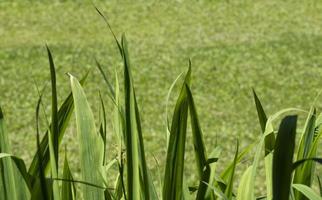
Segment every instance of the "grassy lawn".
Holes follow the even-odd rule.
[[[189,57],[193,64],[193,89],[207,146],[211,149],[217,142],[228,152],[227,160],[232,159],[237,138],[243,146],[256,140],[260,130],[252,97],[251,87],[255,88],[263,103],[267,113],[272,114],[283,108],[292,107],[307,109],[322,88],[322,3],[316,0],[303,2],[297,1],[251,1],[181,1],[169,3],[138,1],[113,1],[105,2],[95,1],[96,6],[107,15],[112,26],[118,36],[125,32],[128,39],[134,79],[142,121],[143,130],[148,161],[155,173],[158,169],[153,156],[162,164],[165,158],[166,142],[165,115],[165,101],[169,87],[179,73],[186,71]],[[60,101],[70,92],[69,80],[65,73],[69,72],[80,77],[89,69],[93,69],[85,89],[93,109],[97,111],[99,107],[99,91],[103,92],[104,98],[108,102],[107,89],[95,65],[95,58],[101,62],[106,70],[113,71],[115,66],[120,70],[121,62],[116,46],[110,33],[90,2],[84,3],[70,1],[50,3],[14,1],[0,1],[0,101],[5,113],[14,151],[14,153],[28,160],[35,152],[35,108],[37,101],[36,82],[41,89],[45,84],[49,89],[49,70],[45,47],[46,42],[52,50],[58,70],[57,75]],[[75,127],[71,126],[64,143],[69,154],[77,152],[77,146],[71,145],[75,139]],[[50,105],[50,89],[45,92],[44,105]],[[175,91],[170,106],[171,111],[177,94]],[[108,148],[113,151],[113,140],[110,139]],[[321,109],[320,97],[315,105]],[[73,160],[71,168],[76,167],[77,160]],[[187,147],[192,149],[191,141]],[[44,107],[49,114],[50,108]],[[188,160],[193,159],[191,155]]]

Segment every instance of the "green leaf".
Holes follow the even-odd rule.
[[[221,178],[226,182],[228,182],[232,169],[233,171],[234,165],[234,160],[226,167],[225,168],[221,174]],[[238,163],[251,151],[254,146],[254,144],[252,144],[250,145],[245,148],[238,154],[236,162]]]
[[[252,197],[253,199],[253,194],[249,194],[248,191],[250,190],[249,188],[249,184],[252,180],[252,175],[253,167],[251,164],[244,172],[242,176],[238,187],[237,196],[237,200],[247,200],[247,199],[251,200]]]
[[[228,177],[229,177],[227,184],[227,186],[225,190],[225,195],[229,198],[227,199],[231,199],[233,195],[233,185],[234,181],[235,169],[237,164],[237,160],[239,148],[239,144],[237,140],[237,143],[235,155],[234,157],[232,170],[230,172]]]
[[[183,188],[183,182],[184,160],[185,151],[186,131],[187,125],[188,105],[186,84],[189,84],[190,80],[191,68],[189,64],[189,69],[186,75],[181,91],[177,100],[172,119],[172,122],[170,132],[170,136],[167,153],[166,165],[164,178],[163,189],[163,199],[182,199],[184,195]]]
[[[59,141],[58,137],[59,137],[58,115],[58,103],[57,96],[56,81],[56,77],[55,68],[51,52],[47,45],[46,45],[49,61],[50,71],[51,77],[52,101],[52,107],[51,105],[52,113],[51,118],[52,122],[49,136],[49,150],[50,156],[51,172],[53,177],[57,178],[58,176],[58,161]],[[54,200],[58,200],[59,198],[59,187],[58,183],[54,182],[53,183]]]
[[[122,47],[122,52],[124,64],[124,72],[125,110],[125,134],[126,150],[127,162],[128,194],[128,200],[137,199],[155,199],[157,196],[154,187],[150,178],[149,179],[148,170],[146,164],[144,145],[143,140],[141,126],[140,117],[135,94],[134,86],[131,73],[130,61],[129,56],[126,39],[123,34],[121,43]]]
[[[268,120],[266,114],[258,97],[254,89],[253,90],[253,94],[256,107],[259,121],[263,135],[264,134],[268,131],[269,132],[270,132],[265,138],[265,144],[264,149],[265,147],[265,168],[266,180],[267,198],[270,199],[272,198],[272,181],[271,183],[272,177],[272,161],[273,155],[272,157],[272,152],[274,148],[275,141],[275,137],[274,132],[270,130],[266,131],[266,127],[269,129],[274,126],[273,125],[269,123],[267,125]]]
[[[4,116],[0,106],[0,153],[1,157],[0,164],[0,197],[4,199],[16,200],[25,199],[29,199],[29,193],[27,189],[27,186],[29,182],[29,178],[26,173],[25,168],[24,162],[20,159],[16,157],[11,157],[12,159],[4,155],[9,155],[11,151],[10,143],[8,134],[5,127]]]
[[[59,139],[59,145],[65,133],[65,131],[68,125],[74,108],[74,104],[73,100],[72,93],[70,93],[63,103],[59,109],[58,113]],[[48,131],[47,131],[44,136],[37,151],[34,156],[31,164],[29,168],[28,173],[32,176],[36,176],[39,172],[39,158],[38,154],[42,153],[41,154],[43,159],[41,162],[44,169],[48,168],[49,160],[49,154],[48,135]],[[87,72],[80,82],[83,86],[84,83],[87,78],[88,74]],[[51,128],[51,124],[49,128],[50,130]]]
[[[266,128],[267,118],[267,117],[260,101],[254,89],[253,92],[256,107],[259,121],[261,127],[262,133],[264,133]],[[273,133],[267,135],[265,139],[265,156],[271,152],[274,149],[275,137]]]
[[[115,33],[114,32],[107,19],[100,10],[96,7],[95,8],[96,10],[101,17],[102,17],[108,28],[112,34],[117,45],[121,55],[122,55],[123,51],[122,53],[123,50],[121,49],[123,48],[120,43],[116,37]]]
[[[59,135],[58,116],[58,104],[57,95],[56,80],[56,76],[55,67],[51,52],[47,45],[46,46],[46,47],[48,55],[50,69],[51,81],[51,86],[52,92],[51,90],[52,100],[52,105],[51,110],[52,108],[52,113],[51,117],[52,123],[50,128],[52,141],[53,142],[54,158],[50,159],[53,160],[55,167],[51,166],[53,171],[54,170],[55,170],[54,174],[57,178],[58,170],[58,139]]]
[[[314,161],[314,162],[322,164],[322,158],[305,158],[307,159],[302,159],[297,161],[294,163],[293,164],[293,170],[294,170],[303,164],[307,163],[305,162],[310,162]]]
[[[300,143],[299,148],[298,146],[297,159],[298,161],[303,160],[309,158],[316,157],[318,145],[318,143],[314,141],[316,141],[318,137],[315,137],[316,129],[317,131],[318,127],[316,127],[316,110],[315,108],[311,108],[305,124],[304,130],[301,136]],[[315,170],[315,165],[313,162],[309,161],[310,162],[305,162],[304,164],[297,168],[296,168],[293,180],[293,183],[303,184],[309,186],[309,188],[312,184],[314,178]],[[297,200],[306,200],[307,198],[300,192],[296,190],[294,190],[294,195]]]
[[[40,162],[36,163],[38,164],[38,172],[36,177],[33,181],[32,183],[31,194],[31,199],[34,200],[38,200],[36,199],[43,200],[52,199],[53,193],[52,195],[53,187],[53,181],[50,181],[46,180],[45,174],[45,170],[41,161],[43,161],[43,155],[40,153],[35,154],[37,155],[38,159]],[[40,94],[37,104],[36,111],[36,136],[37,152],[40,152],[39,122],[39,112],[42,99],[42,95]],[[53,151],[51,149],[51,155]]]
[[[100,63],[96,60],[95,60],[97,68],[98,68],[100,72],[103,77],[104,80],[108,87],[109,95],[112,100],[115,100],[115,92],[113,88],[113,86],[109,79],[108,78],[108,77],[104,71]]]
[[[308,198],[308,199],[313,200],[322,200],[322,197],[321,197],[313,191],[313,189],[305,185],[301,184],[294,184],[291,186],[300,192]]]
[[[99,186],[103,186],[102,172],[103,154],[103,147],[104,149],[102,138],[97,133],[94,120],[94,117],[86,98],[85,94],[79,82],[74,77],[70,75],[71,86],[75,107],[75,111],[77,130],[78,139],[80,151],[80,162],[81,174],[83,181],[91,183]],[[84,199],[104,199],[104,190],[83,185],[82,189],[83,193]]]
[[[76,199],[76,189],[74,183],[72,182],[63,181],[62,183],[61,190],[61,200],[71,200]],[[74,180],[73,179],[69,166],[66,154],[65,157],[63,171],[63,179],[72,180]]]
[[[27,186],[30,190],[31,187],[29,186],[31,185],[30,183],[32,178],[27,172],[25,162],[20,158],[10,154],[6,153],[0,153],[0,159],[7,158],[11,158],[11,159],[19,171],[20,174],[24,180],[27,185]]]
[[[199,184],[198,191],[196,199],[205,199],[206,194],[208,186],[203,182],[209,183],[209,180],[211,171],[209,163],[207,163],[208,157],[207,159],[205,144],[204,146],[203,136],[197,112],[192,94],[190,89],[188,85],[186,83],[187,96],[189,104],[191,123],[193,138],[193,143],[195,155],[199,178]],[[212,197],[209,198],[212,199]]]
[[[295,143],[296,128],[297,116],[288,116],[283,119],[281,123],[278,131],[274,150],[273,159],[273,200],[289,199],[291,183],[292,173],[293,158]]]

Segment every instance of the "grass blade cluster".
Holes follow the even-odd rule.
[[[297,123],[297,117],[294,113],[304,112],[299,109],[284,109],[272,115],[267,114],[255,90],[253,92],[260,128],[259,140],[241,149],[237,140],[234,157],[228,164],[224,165],[221,161],[222,156],[220,143],[212,147],[208,155],[201,124],[201,118],[198,113],[191,86],[192,64],[190,60],[187,72],[183,78],[179,75],[170,88],[166,104],[175,85],[180,83],[180,89],[172,115],[170,119],[166,115],[167,152],[165,164],[161,166],[164,170],[164,174],[160,181],[161,188],[155,188],[154,175],[149,171],[144,144],[144,134],[131,69],[131,65],[127,41],[124,35],[118,40],[107,20],[97,8],[98,13],[102,16],[114,38],[121,56],[123,64],[123,85],[119,80],[118,68],[113,76],[108,76],[101,64],[96,59],[96,65],[103,78],[112,106],[113,112],[107,113],[106,105],[108,105],[100,93],[100,119],[96,121],[83,87],[88,72],[80,81],[69,73],[71,91],[59,108],[56,81],[56,74],[53,56],[50,50],[46,45],[48,55],[51,80],[51,121],[46,124],[46,131],[40,135],[40,110],[42,106],[42,94],[39,94],[39,99],[36,110],[36,138],[37,150],[28,169],[24,161],[20,158],[11,154],[9,137],[5,127],[4,115],[0,107],[0,199],[16,200],[25,199],[39,199],[68,200],[83,199],[112,200],[153,200],[157,199],[170,200],[197,199],[215,200],[219,199],[232,200],[253,200],[257,199],[280,200],[321,200],[322,187],[316,165],[322,164],[322,158],[318,155],[322,130],[322,114],[318,115],[315,108],[310,108],[306,122],[300,136],[299,143],[296,145]],[[76,119],[77,139],[79,148],[80,180],[75,180],[68,161],[72,159],[65,154],[64,159],[60,159],[60,146],[71,118],[73,113]],[[187,135],[191,129],[196,179],[197,186],[187,186],[185,182],[185,164],[186,158],[191,152],[186,151],[187,141]],[[116,136],[117,154],[112,160],[108,160],[110,152],[105,149],[112,135]],[[252,160],[238,180],[237,174],[240,165],[245,159]],[[265,166],[265,181],[258,182],[258,172],[262,161]],[[259,198],[255,188],[260,184],[265,184],[267,191],[261,191]],[[107,128],[107,124],[110,120],[113,127],[111,133]],[[276,124],[281,117],[285,117],[281,121],[279,128],[275,130]],[[222,171],[217,171],[220,163]],[[290,111],[293,115],[285,116]],[[99,123],[98,130],[95,123]],[[320,189],[320,195],[316,189]],[[111,177],[116,180],[110,181]]]

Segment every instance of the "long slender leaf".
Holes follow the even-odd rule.
[[[313,200],[322,200],[322,196],[321,198],[318,194],[315,193],[313,189],[305,185],[301,184],[294,184],[291,186],[300,192],[308,198],[308,199]]]
[[[3,187],[1,188],[1,192],[4,196],[2,197],[5,199],[11,199],[15,200],[18,198],[17,195],[15,188],[16,188],[16,184],[13,166],[11,160],[9,159],[2,159],[0,162],[1,175],[1,179],[3,183]],[[9,139],[5,129],[4,122],[4,117],[0,106],[0,153],[9,153],[10,149],[9,144]]]
[[[74,108],[74,104],[73,100],[72,93],[70,93],[63,103],[59,109],[58,113],[58,117],[59,123],[58,122],[59,130],[59,145],[65,133],[65,131],[68,125]],[[47,131],[44,136],[37,151],[34,156],[31,164],[29,168],[28,173],[32,176],[36,176],[39,171],[39,158],[38,154],[42,153],[42,166],[45,170],[48,166],[49,162],[49,154],[48,135],[48,131]],[[88,73],[87,72],[80,82],[83,86],[88,76]]]
[[[289,198],[290,193],[293,158],[295,143],[296,128],[297,116],[286,116],[282,121],[280,125],[276,140],[274,151],[273,160],[273,200],[285,200]]]
[[[101,138],[97,133],[94,120],[93,114],[90,108],[88,103],[84,92],[79,82],[74,77],[70,75],[71,86],[72,90],[75,107],[75,111],[77,130],[80,152],[80,163],[82,179],[87,182],[89,182],[101,186],[103,185],[102,173],[103,153],[103,142]],[[84,198],[87,199],[98,199],[96,200],[104,199],[104,191],[100,189],[91,187],[84,185],[82,188]]]
[[[149,199],[156,196],[154,191],[149,190],[154,187],[148,175],[148,168],[147,170],[145,155],[141,126],[140,121],[140,117],[136,99],[134,87],[132,78],[131,71],[129,56],[127,46],[127,42],[125,37],[123,34],[121,44],[124,63],[124,70],[125,110],[125,119],[126,141],[127,160],[128,162],[127,168],[128,184],[128,200],[137,199]]]
[[[25,170],[25,166],[22,160],[21,160],[16,157],[11,157],[12,159],[5,157],[1,157],[4,158],[0,160],[0,181],[1,185],[0,190],[0,197],[5,199],[20,200],[29,199],[29,194],[27,188],[29,185],[30,177],[28,177]],[[11,152],[9,137],[6,130],[5,126],[4,115],[0,106],[0,154],[7,153]]]
[[[51,100],[52,107],[51,105],[52,113],[51,118],[52,122],[49,136],[49,147],[51,172],[53,177],[58,177],[58,161],[59,139],[58,114],[58,102],[57,98],[56,79],[56,75],[54,63],[51,52],[47,45],[46,46],[49,60],[50,72],[51,76],[52,102]],[[53,194],[54,200],[58,200],[59,198],[59,187],[58,183],[54,182],[53,183]]]
[[[263,134],[265,131],[267,121],[267,117],[260,101],[254,89],[253,92],[256,107],[257,111],[258,117],[260,124],[262,132]],[[271,152],[274,149],[275,137],[273,133],[267,135],[265,139],[265,156]]]
[[[72,182],[63,181],[62,183],[61,190],[61,200],[71,200],[76,199],[76,189],[74,183]],[[73,180],[73,179],[69,166],[66,154],[65,157],[63,171],[63,179]]]
[[[200,125],[198,116],[196,108],[192,94],[190,89],[188,85],[186,83],[187,96],[189,104],[191,123],[193,138],[194,149],[196,161],[199,177],[199,185],[198,189],[197,198],[195,199],[205,199],[205,197],[207,193],[208,186],[203,182],[205,182],[209,183],[209,180],[211,171],[210,166],[207,162],[208,159],[206,153],[206,149],[204,144],[202,130]],[[214,199],[213,195],[209,194],[209,195],[207,199]]]
[[[297,160],[301,160],[306,159],[310,157],[315,157],[317,152],[317,143],[315,143],[315,137],[316,129],[319,127],[316,127],[316,110],[313,108],[311,108],[301,137],[300,144],[298,148],[297,156]],[[293,180],[293,183],[303,184],[309,186],[309,188],[312,184],[314,178],[315,170],[315,164],[312,162],[305,162],[304,164],[297,168],[296,168]],[[294,190],[294,194],[296,199],[299,200],[305,200],[307,199],[302,193],[297,190]]]
[[[229,179],[227,183],[227,186],[225,190],[225,195],[230,199],[232,198],[233,194],[233,185],[234,181],[235,169],[237,164],[237,160],[239,148],[239,142],[237,141],[236,151],[235,154],[233,163],[233,167],[230,174],[229,175]]]
[[[56,76],[55,67],[51,52],[47,45],[46,46],[46,47],[48,55],[50,69],[51,79],[51,84],[52,94],[51,92],[52,98],[52,122],[50,132],[51,130],[51,137],[53,142],[54,158],[51,158],[52,161],[53,159],[55,166],[56,167],[51,167],[55,169],[51,169],[57,171],[53,173],[57,174],[55,176],[58,174],[58,138],[59,134],[58,117],[58,104],[57,95],[56,80]]]
[[[163,199],[182,199],[184,195],[183,192],[183,177],[184,161],[185,149],[186,133],[187,121],[188,109],[187,90],[185,85],[190,83],[191,66],[189,64],[189,69],[186,75],[185,80],[178,98],[176,104],[172,119],[172,122],[170,132],[170,136],[167,153],[166,166],[163,187]]]
[[[272,157],[272,152],[274,148],[275,140],[275,136],[273,131],[269,131],[271,132],[265,137],[265,144],[264,149],[265,147],[265,167],[266,181],[267,197],[268,199],[272,199],[272,161],[273,155]],[[254,89],[253,90],[253,94],[256,107],[259,121],[263,135],[264,134],[266,133],[266,127],[272,127],[272,125],[271,124],[267,124],[268,120],[265,112],[261,102],[258,97]]]

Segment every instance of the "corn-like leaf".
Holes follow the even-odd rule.
[[[203,182],[209,183],[209,180],[211,171],[210,166],[207,162],[208,159],[206,153],[206,149],[204,144],[202,130],[200,125],[198,116],[193,97],[190,89],[188,85],[186,85],[187,95],[189,106],[191,122],[192,131],[193,137],[193,141],[195,156],[197,162],[196,163],[198,171],[199,179],[200,180],[198,189],[197,198],[195,199],[205,199],[206,194],[208,186]],[[213,195],[212,197],[210,194],[209,199],[213,199]]]
[[[75,186],[73,182],[64,181],[62,182],[61,191],[61,200],[72,200],[76,199],[76,190]],[[72,180],[74,180],[73,179],[69,166],[66,154],[65,157],[63,171],[63,179]]]
[[[38,169],[37,176],[33,178],[32,187],[30,191],[31,191],[31,199],[34,200],[43,200],[52,199],[53,197],[53,181],[51,180],[46,179],[45,174],[45,168],[43,168],[43,164],[40,162],[38,162]],[[40,152],[40,146],[39,125],[39,112],[42,99],[42,94],[40,94],[37,104],[36,111],[36,130],[37,136],[36,140],[37,148],[37,152]],[[37,155],[39,161],[43,161],[43,155],[40,153],[35,154]],[[53,152],[53,150],[52,149],[51,152],[51,156]],[[55,194],[56,198],[58,198],[57,194]]]
[[[51,128],[49,132],[49,143],[50,163],[52,176],[56,178],[58,177],[58,151],[59,147],[58,140],[59,135],[58,116],[58,102],[57,97],[56,80],[56,76],[54,63],[50,49],[46,46],[47,51],[49,60],[50,71],[51,77],[51,84],[52,94],[51,92],[52,98],[51,104],[52,113],[51,117],[52,123],[50,127]],[[59,186],[57,182],[53,182],[53,194],[54,200],[58,200],[59,198]]]
[[[293,158],[295,143],[296,128],[297,116],[286,116],[282,121],[279,128],[276,140],[273,157],[273,200],[285,200],[289,199],[291,183],[291,176],[292,172]]]
[[[297,156],[297,160],[307,159],[307,158],[311,157],[315,157],[317,152],[317,146],[318,144],[314,142],[315,140],[315,134],[318,127],[316,127],[316,110],[312,107],[309,114],[301,137],[300,144],[298,148]],[[296,169],[294,174],[293,183],[303,184],[309,186],[309,188],[312,184],[314,178],[315,170],[315,164],[312,162],[305,162],[305,163]],[[308,199],[302,193],[297,190],[294,190],[294,195],[297,200],[303,200]]]
[[[121,43],[122,47],[122,52],[124,64],[124,71],[125,111],[125,136],[127,160],[128,196],[128,200],[137,199],[153,199],[157,197],[155,192],[154,187],[149,177],[144,153],[145,153],[142,134],[140,118],[139,112],[136,100],[135,92],[132,78],[131,71],[129,56],[128,52],[126,39],[123,34]]]
[[[55,170],[55,175],[53,176],[57,176],[58,172],[58,138],[59,134],[58,117],[58,103],[57,96],[56,79],[56,75],[54,62],[52,56],[50,49],[46,46],[47,51],[49,60],[50,71],[51,77],[51,87],[52,91],[51,96],[52,94],[52,123],[50,129],[52,141],[53,142],[54,158],[51,158],[51,160],[53,160],[55,167],[51,166],[53,168],[55,168],[51,170]]]
[[[187,121],[188,109],[187,90],[185,85],[189,84],[190,80],[191,68],[189,65],[189,69],[186,75],[185,80],[178,98],[176,104],[172,119],[172,122],[170,132],[170,136],[167,153],[166,166],[163,187],[163,199],[167,200],[174,199],[182,199],[184,195],[183,188],[183,181],[184,159],[185,151],[186,133]]]
[[[13,166],[12,162],[10,159],[4,158],[6,159],[1,159],[0,163],[1,177],[2,186],[0,191],[1,193],[1,197],[4,199],[12,199],[16,200],[18,198],[15,190],[16,186],[16,184]],[[9,153],[10,149],[8,136],[5,129],[3,113],[0,107],[0,153]]]
[[[30,189],[31,184],[31,180],[32,178],[27,172],[25,162],[20,158],[10,154],[6,153],[0,153],[0,160],[4,158],[11,158],[11,159],[19,171],[20,175],[21,175],[25,182],[27,187]]]
[[[48,135],[48,131],[47,131],[44,136],[37,151],[34,156],[31,164],[29,168],[28,173],[32,176],[37,176],[37,173],[39,173],[39,158],[38,154],[40,154],[41,152],[42,158],[42,166],[45,170],[48,166],[49,162],[49,154]],[[63,103],[59,109],[58,114],[59,137],[59,145],[63,137],[71,116],[74,108],[74,104],[73,100],[72,93],[70,93]],[[83,86],[88,75],[88,73],[86,73],[86,74],[82,79],[80,82]],[[51,124],[49,128],[50,130],[51,128]]]
[[[75,108],[75,112],[78,138],[80,151],[80,161],[81,173],[83,181],[85,181],[99,186],[103,186],[102,170],[103,156],[103,143],[102,139],[96,130],[93,114],[88,103],[84,92],[79,82],[72,76],[70,76],[71,85]],[[104,199],[104,191],[98,188],[91,187],[87,185],[83,185],[82,189],[83,193],[84,199],[95,199],[100,200]]]
[[[241,179],[239,185],[237,193],[237,200],[245,200],[253,198],[253,194],[250,194],[248,193],[249,189],[249,184],[252,180],[252,176],[253,166],[251,166],[253,165],[249,166],[243,174]]]
[[[28,192],[26,182],[29,186],[29,179],[25,171],[25,166],[22,160],[15,157],[4,156],[11,152],[10,142],[6,131],[3,113],[0,106],[0,155],[2,154],[0,161],[0,197],[3,199],[17,200],[24,199],[28,199],[29,194]],[[21,173],[20,170],[24,170]],[[24,182],[24,178],[26,179]]]
[[[260,124],[262,132],[263,134],[265,131],[267,121],[267,117],[260,101],[254,89],[253,92],[256,107],[257,111],[258,117]],[[265,139],[265,156],[271,152],[274,149],[275,137],[273,133],[267,135]]]
[[[275,140],[275,136],[273,131],[272,130],[265,138],[265,147],[264,145],[265,151],[265,168],[266,180],[267,198],[270,199],[272,198],[272,161],[273,155],[272,157],[272,152],[274,148]],[[271,124],[267,124],[267,117],[261,102],[258,97],[254,89],[253,90],[253,94],[257,112],[259,121],[263,135],[264,134],[268,131],[265,131],[267,126],[268,127],[272,127],[272,125]]]
[[[291,186],[300,192],[304,195],[310,200],[322,200],[322,197],[315,193],[313,189],[305,185],[301,184],[294,184]]]
[[[222,178],[224,182],[228,182],[232,169],[233,171],[234,165],[234,160],[226,167],[225,168],[221,174],[221,178]],[[241,151],[238,155],[236,159],[237,163],[238,163],[251,151],[254,146],[254,144],[252,144],[248,146]]]
[[[261,137],[256,149],[253,163],[244,173],[241,180],[242,180],[242,185],[240,184],[238,189],[238,193],[237,200],[254,200],[255,198],[255,191],[254,193],[255,187],[255,182],[257,173],[257,169],[259,165],[260,160],[262,151],[262,149],[265,143],[265,139],[268,134],[270,134],[270,132],[266,133],[264,133]]]
[[[229,178],[227,184],[227,186],[225,190],[225,195],[229,198],[227,199],[231,199],[233,195],[233,185],[234,181],[235,169],[237,164],[237,160],[239,148],[239,144],[237,140],[237,143],[235,155],[234,157],[232,170],[230,171]]]

